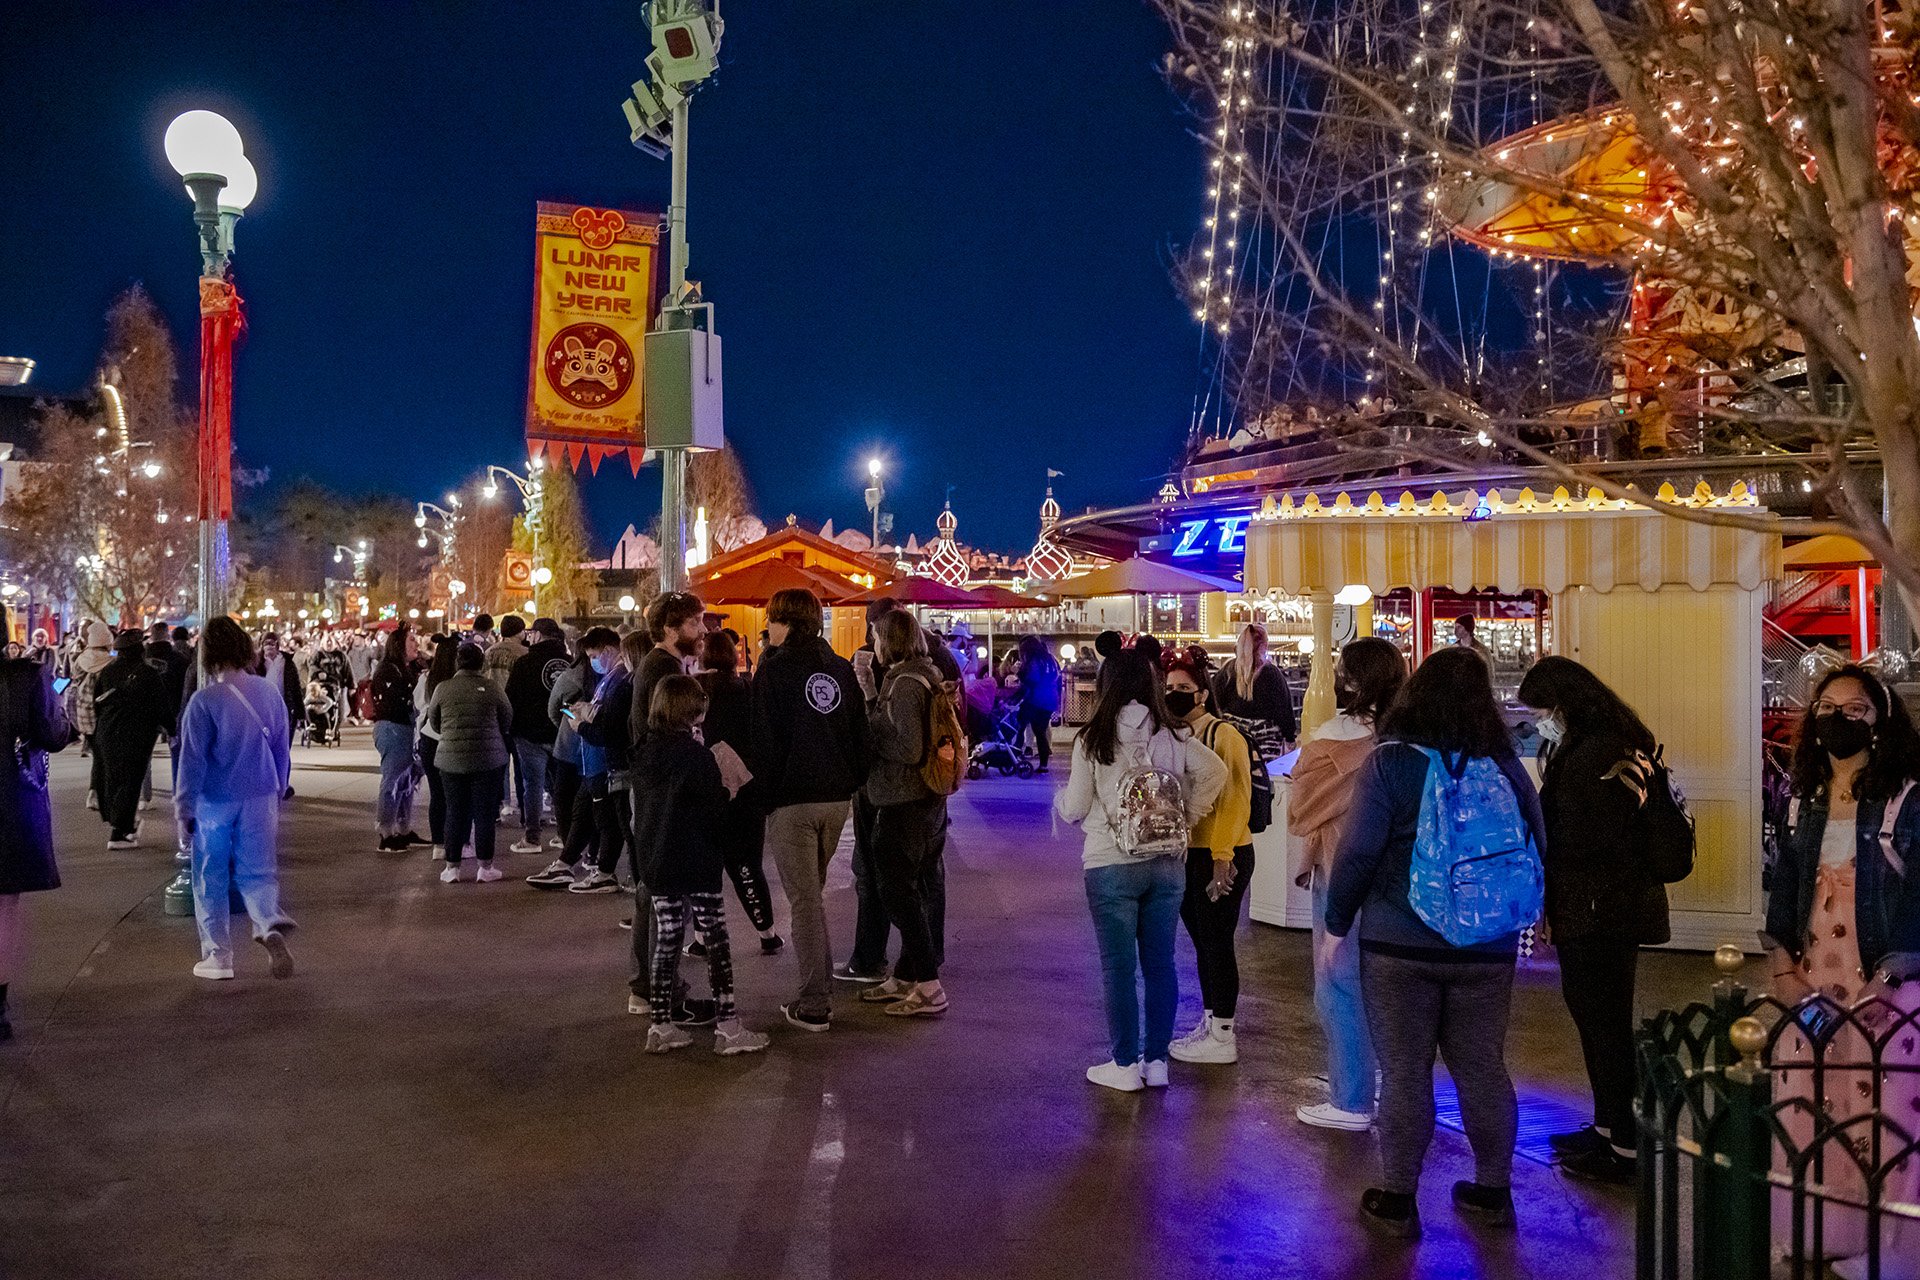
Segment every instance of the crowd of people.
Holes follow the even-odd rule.
[[[156,739],[170,742],[178,834],[191,845],[203,979],[233,977],[228,897],[242,902],[273,976],[294,970],[274,864],[279,804],[290,792],[289,744],[316,682],[355,681],[332,696],[371,723],[381,763],[375,841],[386,854],[431,844],[448,885],[502,881],[495,829],[510,820],[514,853],[554,855],[524,882],[536,890],[634,895],[628,1010],[649,1018],[648,1051],[679,1050],[706,1024],[722,1056],[766,1049],[769,1037],[739,1020],[722,888],[729,882],[766,955],[782,951],[764,858],[779,870],[798,975],[781,1018],[805,1033],[832,1028],[836,980],[900,1020],[944,1015],[947,804],[965,770],[968,733],[1007,702],[1046,758],[1060,667],[1036,636],[999,663],[928,631],[890,600],[869,609],[867,643],[849,661],[827,645],[820,600],[796,589],[771,599],[757,665],[693,595],[664,593],[627,634],[596,626],[572,638],[550,618],[420,638],[404,623],[376,641],[329,638],[289,652],[221,617],[200,637],[89,626],[59,652],[43,642],[0,666],[0,734],[11,743],[5,792],[17,817],[0,843],[0,1036],[24,893],[56,887],[45,754],[83,740],[110,849],[134,847]],[[1293,765],[1288,819],[1314,906],[1313,996],[1326,1041],[1329,1100],[1297,1109],[1303,1124],[1379,1134],[1382,1176],[1359,1206],[1367,1220],[1396,1235],[1419,1233],[1418,1187],[1435,1123],[1433,1063],[1443,1057],[1456,1087],[1476,1174],[1452,1188],[1459,1212],[1509,1225],[1517,1107],[1505,1054],[1516,961],[1524,933],[1551,941],[1594,1098],[1593,1123],[1552,1140],[1567,1173],[1617,1184],[1635,1176],[1633,1018],[1638,949],[1668,940],[1666,885],[1681,876],[1649,851],[1660,746],[1637,713],[1577,661],[1543,657],[1518,688],[1545,741],[1538,787],[1520,761],[1471,631],[1412,670],[1389,641],[1358,638],[1338,656],[1339,713],[1307,736]],[[1238,1061],[1236,936],[1253,867],[1253,836],[1273,818],[1269,764],[1297,738],[1293,695],[1251,626],[1218,669],[1203,649],[1102,635],[1093,714],[1076,736],[1056,812],[1081,827],[1084,881],[1103,978],[1110,1053],[1086,1078],[1124,1093],[1169,1085],[1171,1062],[1220,1067]],[[1801,726],[1790,815],[1765,940],[1778,995],[1919,1006],[1920,878],[1920,807],[1906,803],[1920,771],[1920,740],[1902,703],[1871,672],[1849,665],[1820,681]],[[858,916],[848,961],[836,967],[822,898],[827,869],[850,822]],[[1201,1019],[1176,1039],[1177,934],[1184,925],[1200,983]],[[681,956],[705,958],[710,995],[693,997]],[[429,836],[415,831],[416,788],[425,781]],[[1914,1090],[1904,1077],[1879,1086],[1897,1104]],[[1867,1105],[1827,1084],[1829,1108]],[[1786,1069],[1779,1088],[1810,1085],[1813,1073]],[[994,686],[992,713],[975,696],[980,679]]]

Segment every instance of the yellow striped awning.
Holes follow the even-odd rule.
[[[1701,590],[1726,583],[1753,590],[1779,574],[1781,538],[1774,534],[1683,520],[1637,504],[1597,496],[1573,500],[1560,488],[1550,498],[1538,499],[1531,491],[1443,494],[1422,503],[1407,492],[1391,503],[1375,492],[1358,505],[1345,493],[1327,505],[1311,494],[1302,505],[1269,499],[1247,530],[1244,582],[1248,590],[1278,590],[1294,594],[1337,591],[1350,584],[1365,584],[1378,596],[1396,588],[1493,589],[1509,595],[1529,588],[1557,593],[1579,585],[1603,592],[1625,585],[1651,591],[1673,584]],[[1758,508],[1742,484],[1722,498],[1702,486],[1685,500],[1663,485],[1659,500],[1683,505]]]

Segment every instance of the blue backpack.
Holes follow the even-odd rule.
[[[1492,758],[1463,756],[1455,767],[1437,750],[1418,747],[1429,759],[1410,867],[1409,902],[1420,919],[1454,946],[1472,946],[1511,934],[1536,922],[1544,905],[1544,876],[1541,858],[1510,782]]]

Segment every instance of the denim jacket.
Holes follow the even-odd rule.
[[[1892,837],[1895,852],[1905,861],[1905,875],[1896,872],[1879,845],[1886,800],[1861,800],[1857,807],[1855,854],[1856,935],[1863,968],[1870,974],[1881,969],[1898,978],[1920,977],[1920,787],[1913,789],[1898,815]],[[1783,839],[1767,911],[1764,939],[1777,945],[1798,960],[1804,951],[1814,903],[1821,846],[1828,813],[1824,797],[1802,798]]]

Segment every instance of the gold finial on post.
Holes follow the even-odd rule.
[[[1717,947],[1713,955],[1713,963],[1722,975],[1730,977],[1739,971],[1746,961],[1745,953],[1737,944],[1724,943]]]
[[[1729,1030],[1729,1038],[1735,1050],[1743,1056],[1741,1065],[1752,1071],[1762,1070],[1761,1054],[1767,1044],[1768,1034],[1766,1027],[1757,1019],[1750,1016],[1744,1016],[1734,1021]]]

